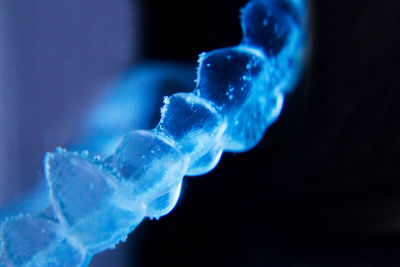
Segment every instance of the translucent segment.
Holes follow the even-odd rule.
[[[148,206],[146,214],[148,217],[157,219],[167,214],[172,211],[172,210],[175,206],[179,198],[180,192],[181,192],[182,182],[180,184],[172,189],[167,193],[159,197],[151,202]]]
[[[256,0],[247,4],[242,13],[242,25],[244,36],[242,44],[261,49],[273,61],[274,69],[272,75],[276,77],[276,85],[282,93],[286,93],[292,90],[298,81],[303,68],[306,51],[306,31],[307,21],[305,4],[305,0]]]
[[[255,80],[259,78],[263,71],[264,64],[266,60],[264,56],[257,50],[242,46],[236,47],[219,49],[208,53],[200,55],[198,77],[198,82],[196,92],[202,97],[214,103],[223,115],[227,115],[229,120],[230,115],[240,109],[243,104],[247,99]]]
[[[167,193],[178,185],[181,181],[188,167],[189,159],[187,155],[181,152],[173,141],[153,131],[148,131],[141,130],[131,132],[123,137],[115,151],[105,162],[108,165],[118,174],[126,189],[132,196],[132,198],[140,198],[148,205],[153,200]]]
[[[3,243],[1,235],[0,237],[0,267],[6,267],[6,264],[4,259],[3,250],[4,252],[3,247]],[[2,226],[0,224],[0,230]]]
[[[53,206],[60,221],[68,230],[70,235],[79,240],[92,254],[99,251],[114,247],[119,241],[126,239],[127,234],[130,232],[140,223],[144,216],[144,205],[140,203],[128,209],[122,205],[118,205],[118,200],[124,197],[123,192],[119,187],[116,179],[99,165],[79,155],[60,150],[54,153],[48,153],[45,158],[45,171],[50,190],[50,196]]]
[[[296,19],[299,19],[294,8],[293,4],[288,0],[256,0],[248,3],[243,10],[242,17],[243,43],[247,45],[257,47],[263,50],[266,55],[271,56],[276,56],[289,41],[290,36],[296,28],[294,24]]]
[[[1,255],[4,266],[26,266],[24,267],[51,266],[57,267],[66,266],[82,266],[86,261],[86,251],[81,247],[67,238],[65,233],[58,223],[41,216],[22,215],[16,218],[5,221],[1,229],[1,237],[3,241],[3,251]]]
[[[140,223],[144,217],[158,218],[169,213],[177,203],[181,190],[183,176],[205,174],[216,166],[224,150],[235,152],[241,152],[251,149],[260,141],[268,127],[274,122],[281,112],[284,100],[284,94],[290,90],[298,79],[303,60],[304,44],[305,5],[303,0],[252,0],[242,11],[243,41],[239,46],[221,49],[200,55],[197,87],[194,93],[179,93],[167,98],[159,125],[152,131],[134,131],[123,137],[114,153],[103,163],[90,160],[85,156],[60,150],[45,156],[45,169],[52,206],[38,215],[23,215],[5,221],[0,227],[0,267],[19,266],[86,266],[91,256],[108,248],[112,248]]]
[[[196,160],[192,162],[186,174],[186,175],[190,176],[194,176],[201,175],[207,173],[213,169],[215,168],[219,161],[223,152],[223,150],[221,146],[220,145],[216,145],[209,151],[204,155]]]
[[[295,23],[297,27],[305,24],[306,22],[306,0],[261,0],[262,1],[264,1],[265,5],[269,7],[273,7],[281,11],[283,16],[287,17]],[[260,0],[254,0],[256,1],[260,1]]]
[[[263,94],[256,94],[251,97],[251,101],[246,102],[246,103],[235,116],[233,119],[234,125],[230,125],[222,137],[221,140],[224,150],[234,152],[242,152],[250,150],[260,142],[266,130],[280,115],[283,105],[284,98],[281,93],[272,91],[267,91]],[[259,84],[260,88],[264,88],[266,84]]]
[[[283,95],[279,92],[280,81],[274,72],[274,66],[275,62],[267,59],[257,50],[242,46],[218,50],[202,56],[200,62],[198,88],[199,95],[215,103],[220,107],[220,112],[225,115],[228,123],[227,128],[221,138],[221,146],[225,151],[240,152],[246,151],[254,147],[261,139],[267,128],[276,118],[280,113],[282,106]]]
[[[189,154],[191,162],[196,160],[210,150],[216,144],[226,127],[224,117],[220,116],[210,102],[191,93],[177,93],[166,99],[165,104],[162,110],[162,118],[156,129],[157,132],[163,133],[171,137],[181,148],[185,152]]]

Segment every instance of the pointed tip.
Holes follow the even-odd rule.
[[[50,189],[49,183],[50,183],[49,177],[51,164],[51,163],[54,158],[55,158],[54,153],[48,152],[46,152],[46,153],[43,160],[44,172],[45,178]]]
[[[44,158],[44,164],[48,163],[50,161],[54,158],[54,153],[50,152],[46,152]]]
[[[58,153],[65,153],[68,151],[64,148],[60,147],[56,147],[55,152]]]

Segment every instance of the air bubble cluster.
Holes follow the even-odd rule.
[[[178,93],[165,98],[161,113],[161,120],[153,130],[135,130],[122,137],[112,155],[103,160],[89,157],[88,153],[75,153],[60,149],[45,156],[44,166],[51,205],[38,214],[25,214],[5,220],[0,226],[0,266],[86,266],[93,255],[109,248],[113,248],[127,237],[145,217],[158,218],[170,212],[178,200],[184,175],[200,175],[211,171],[218,163],[223,151],[240,152],[248,151],[259,143],[266,130],[280,115],[285,95],[294,85],[300,73],[305,49],[305,4],[303,0],[252,0],[241,11],[243,39],[239,45],[200,54],[197,85],[192,93]]]

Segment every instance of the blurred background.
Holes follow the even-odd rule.
[[[310,51],[305,74],[297,89],[288,96],[282,115],[268,131],[260,145],[250,152],[242,154],[224,154],[216,169],[204,176],[185,179],[180,200],[173,212],[157,221],[145,220],[129,237],[126,243],[95,257],[91,266],[158,266],[168,264],[176,266],[400,266],[400,127],[399,123],[400,79],[400,2],[396,0],[311,1],[310,5]],[[132,128],[153,128],[157,119],[163,96],[176,91],[190,91],[194,88],[195,64],[199,53],[221,47],[235,45],[241,40],[239,9],[247,2],[238,0],[202,1],[106,0],[32,1],[0,0],[0,205],[4,206],[21,193],[36,187],[43,180],[42,159],[45,152],[54,150],[56,146],[87,148],[92,152],[99,148],[92,135],[99,130],[104,138],[121,134],[127,125],[118,124],[121,118],[107,120],[115,126],[113,133],[101,132],[102,114],[96,112],[96,107],[113,95],[115,88],[136,88],[132,96],[132,106],[127,107]],[[116,94],[115,101],[123,99]]]

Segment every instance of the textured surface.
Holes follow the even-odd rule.
[[[286,73],[298,72],[300,56],[304,48],[303,34],[305,23],[305,8],[276,8],[282,1],[253,1],[243,9],[244,39],[237,47],[222,49],[200,55],[199,63],[198,85],[193,94],[177,94],[165,99],[165,104],[161,111],[162,119],[155,130],[139,130],[128,133],[120,141],[112,155],[103,161],[99,158],[89,159],[87,153],[78,154],[59,149],[45,156],[45,173],[50,191],[51,206],[56,214],[51,224],[46,220],[38,226],[36,220],[31,220],[31,215],[10,219],[3,224],[3,246],[2,257],[8,265],[22,265],[31,260],[43,267],[49,259],[56,259],[55,266],[61,266],[61,259],[70,255],[74,265],[87,264],[83,260],[108,248],[113,248],[133,230],[145,216],[159,218],[170,211],[178,199],[183,177],[189,170],[189,174],[199,174],[209,171],[217,164],[223,150],[240,152],[249,150],[257,144],[270,124],[279,116],[283,102],[285,84],[293,78]],[[255,27],[261,26],[250,20],[261,16],[270,21],[275,17],[274,32],[266,25],[253,33],[247,33],[246,27],[253,22]],[[41,234],[25,248],[20,248],[21,240],[31,232],[36,232],[39,226]],[[70,253],[71,244],[80,249],[76,253]],[[58,242],[58,236],[69,238],[67,242]],[[272,39],[272,43],[265,44],[265,37]],[[266,12],[253,7],[260,4]],[[55,249],[48,244],[58,243]],[[74,258],[74,254],[87,256]],[[301,12],[291,16],[289,12]],[[8,227],[19,231],[7,231]],[[293,1],[295,5],[303,2]]]

